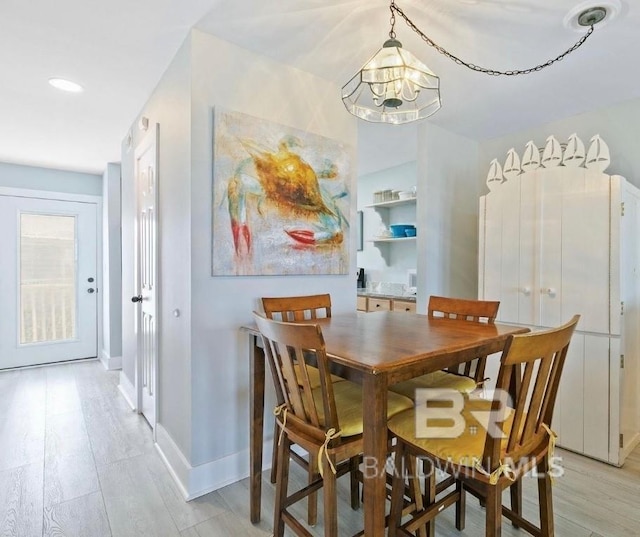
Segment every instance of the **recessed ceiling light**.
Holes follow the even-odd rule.
[[[77,93],[83,92],[84,88],[80,85],[76,83],[66,79],[54,77],[49,79],[49,84],[54,87],[60,90],[68,92]]]

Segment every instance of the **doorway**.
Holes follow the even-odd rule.
[[[0,369],[38,365],[97,356],[97,203],[26,197],[0,194],[0,223],[2,250],[0,263]]]

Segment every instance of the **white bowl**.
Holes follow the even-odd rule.
[[[398,193],[398,199],[402,200],[406,200],[411,198],[413,197],[413,193],[410,191],[402,191]]]

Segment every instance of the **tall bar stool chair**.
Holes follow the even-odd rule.
[[[436,514],[456,503],[456,528],[464,529],[464,491],[469,491],[486,503],[486,536],[495,537],[501,536],[502,515],[534,536],[554,537],[554,529],[551,485],[555,436],[550,427],[559,384],[571,337],[579,319],[577,314],[567,323],[555,329],[519,335],[510,336],[503,352],[496,390],[492,400],[467,398],[461,414],[462,421],[461,434],[452,438],[432,437],[425,431],[416,431],[416,410],[412,409],[389,419],[389,429],[397,438],[395,453],[396,469],[394,473],[389,535],[416,535],[418,530],[426,530],[433,536]],[[437,467],[458,478],[455,490],[436,500],[434,471],[427,473],[427,504],[413,512],[408,521],[402,522],[404,480],[402,476],[407,457],[421,457],[428,461],[432,469]],[[533,469],[537,470],[540,514],[540,528],[523,518],[521,514],[502,506],[502,490],[520,481],[525,474]],[[509,398],[513,405],[506,405]]]
[[[485,381],[484,375],[487,357],[481,354],[471,361],[450,368],[444,371],[433,372],[390,386],[390,390],[414,399],[416,389],[423,388],[435,388],[450,389],[465,393],[471,393]],[[428,305],[428,317],[432,319],[439,318],[457,320],[463,320],[493,324],[497,315],[500,302],[462,299],[437,296],[431,296]]]
[[[350,471],[363,452],[363,394],[361,386],[348,381],[334,383],[330,374],[325,345],[320,325],[288,323],[271,320],[253,313],[264,342],[266,356],[271,368],[276,390],[284,402],[276,408],[276,419],[279,430],[274,523],[274,537],[281,537],[284,533],[285,524],[295,535],[308,537],[310,533],[289,510],[291,506],[322,487],[324,503],[324,537],[338,537],[336,478]],[[317,478],[300,490],[289,495],[288,482],[291,448],[294,443],[313,455],[319,470]],[[388,393],[388,417],[413,407],[411,400],[398,394]],[[319,374],[320,386],[312,389],[308,366],[313,361]]]
[[[261,299],[266,318],[286,322],[296,322],[331,317],[331,298],[329,293],[313,295],[276,297],[265,297]],[[308,461],[293,450],[291,451],[292,458],[299,464],[308,471],[310,483],[316,478],[317,470],[317,463],[314,458],[314,454],[309,452]],[[310,525],[315,525],[317,518],[317,501],[316,494],[312,493],[308,499],[308,511],[307,520]],[[270,478],[271,483],[276,483],[277,467],[277,451],[275,442],[278,436],[277,422],[274,426],[274,445],[272,451],[272,464]],[[320,376],[316,367],[308,364],[307,371],[311,388],[320,387]],[[352,477],[352,507],[356,510],[359,506],[359,486],[354,473]],[[336,375],[332,375],[333,383],[346,380]],[[284,404],[284,400],[278,399],[278,405]],[[299,366],[295,363],[293,367],[297,370]],[[301,374],[296,374],[297,378],[302,378]]]

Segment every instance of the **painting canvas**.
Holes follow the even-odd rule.
[[[236,112],[217,108],[214,112],[214,149],[212,243],[212,275],[284,275],[307,274],[347,274],[349,265],[349,222],[351,173],[349,149],[345,144],[314,134]]]

